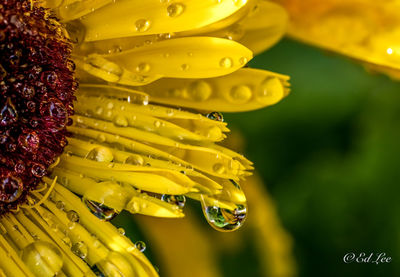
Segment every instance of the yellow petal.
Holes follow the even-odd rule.
[[[229,75],[216,78],[203,79],[199,80],[193,79],[162,79],[143,87],[143,90],[150,95],[152,101],[164,104],[187,107],[206,111],[213,110],[230,112],[237,111],[245,111],[257,109],[275,104],[284,98],[289,92],[288,76],[282,75],[267,71],[247,68],[243,68]]]
[[[104,55],[93,54],[77,60],[77,66],[81,69],[91,74],[110,82],[136,86],[144,84],[155,80],[161,77],[184,78],[207,78],[225,75],[235,71],[244,65],[243,61],[249,61],[252,57],[251,51],[239,43],[225,39],[209,37],[186,37],[161,41],[147,46],[129,50],[114,54]]]
[[[149,167],[136,166],[132,165],[107,162],[99,162],[63,154],[59,165],[58,166],[94,179],[101,180],[113,180],[130,184],[136,188],[161,194],[184,194],[190,191],[196,191],[198,190],[193,188],[194,184],[189,178],[184,175],[174,171]]]
[[[192,141],[219,141],[224,139],[225,137],[217,124],[202,129],[198,128],[193,132],[166,120],[154,117],[149,114],[142,114],[135,108],[139,106],[127,103],[129,102],[101,97],[93,97],[77,96],[77,101],[74,106],[76,113],[82,115],[88,114],[95,118],[101,119],[106,121],[113,122],[118,126],[133,127],[173,139],[182,139]],[[173,113],[175,111],[171,110],[169,111]]]
[[[104,6],[113,2],[113,0],[43,0],[43,3],[40,3],[45,7],[50,8],[56,13],[57,17],[63,21],[67,21],[79,18],[92,12]]]
[[[86,31],[85,41],[89,41],[132,36],[177,32],[199,28],[211,24],[231,15],[237,11],[246,4],[247,0],[229,1],[225,1],[205,0],[201,1],[193,0],[187,0],[183,2],[174,2],[155,0],[119,0],[114,3],[85,16],[81,21],[85,27]]]

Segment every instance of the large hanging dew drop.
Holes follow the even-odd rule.
[[[236,208],[233,210],[222,208],[216,205],[208,206],[202,198],[202,207],[204,215],[208,223],[215,229],[219,231],[226,232],[234,231],[240,228],[243,224],[247,216],[247,209],[246,205],[242,204],[236,204]]]
[[[101,220],[108,221],[112,220],[118,213],[116,210],[109,207],[103,204],[93,201],[86,199],[83,200],[83,201],[93,215],[94,215]]]
[[[61,251],[57,247],[52,244],[48,242],[42,241],[36,241],[26,246],[22,251],[21,259],[24,263],[30,270],[36,276],[51,277],[56,276],[60,272],[63,265],[63,257]]]

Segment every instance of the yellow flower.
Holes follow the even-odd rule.
[[[400,35],[400,20],[399,16],[400,8],[400,1],[396,0],[377,1],[371,0],[275,0],[279,3],[285,6],[290,14],[289,35],[294,38],[313,45],[351,57],[364,63],[369,68],[387,74],[396,79],[400,79]]]
[[[142,253],[143,243],[134,244],[107,221],[123,210],[156,217],[175,218],[184,217],[183,208],[187,197],[201,201],[205,217],[211,226],[221,231],[232,231],[240,227],[247,216],[246,198],[238,182],[249,174],[253,164],[243,156],[218,144],[226,137],[227,128],[219,111],[228,112],[253,110],[277,103],[289,93],[288,77],[276,73],[245,67],[254,54],[261,52],[276,43],[284,34],[287,17],[282,7],[268,1],[238,0],[169,1],[164,0],[44,0],[39,2],[34,1],[27,8],[27,0],[15,8],[26,12],[20,18],[12,16],[12,11],[6,10],[7,16],[16,28],[25,28],[24,18],[41,13],[40,7],[48,8],[44,20],[22,34],[35,36],[44,32],[39,25],[45,22],[50,23],[45,29],[64,44],[63,49],[68,48],[60,37],[64,34],[73,42],[72,56],[80,83],[73,108],[53,99],[40,103],[40,113],[46,121],[46,127],[56,134],[68,130],[68,143],[63,152],[48,169],[49,175],[42,178],[38,186],[23,184],[27,177],[10,171],[6,162],[4,172],[0,171],[2,185],[1,222],[0,251],[5,258],[0,260],[0,276],[51,276],[64,274],[68,276],[93,276],[98,272],[107,276],[157,276],[156,272]],[[20,121],[23,114],[11,95],[4,101],[5,139],[12,140],[9,129]],[[68,72],[57,69],[40,77],[35,84],[40,87],[47,85],[44,96],[61,87],[58,77],[65,77],[74,86],[73,78],[66,76]],[[51,144],[33,131],[19,136],[15,152],[20,148],[38,152],[38,145]],[[50,42],[44,41],[43,47],[57,59],[65,54],[53,50]],[[23,84],[23,90],[31,100],[35,92]],[[32,174],[38,178],[47,171],[43,168],[39,171],[32,167]],[[34,61],[40,54],[29,48],[29,55]],[[17,71],[25,67],[13,63],[12,70]],[[67,142],[54,135],[63,148]],[[3,72],[5,77],[11,73],[8,66]],[[52,18],[52,14],[56,15],[63,27]],[[63,119],[61,128],[54,119]],[[73,124],[66,118],[73,113]],[[34,153],[33,159],[46,153]],[[7,7],[15,0],[6,0]],[[14,82],[8,76],[7,82]]]

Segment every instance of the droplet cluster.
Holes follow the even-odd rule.
[[[31,6],[31,1],[11,0],[2,0],[0,4],[0,215],[14,208],[26,198],[27,192],[35,188],[43,176],[47,174],[47,169],[62,152],[67,143],[66,137],[67,133],[66,128],[73,121],[69,118],[73,113],[74,92],[77,88],[77,82],[73,77],[74,65],[70,59],[71,45],[66,37],[60,24],[43,8]]]

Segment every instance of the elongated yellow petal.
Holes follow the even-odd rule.
[[[97,182],[93,179],[87,177],[83,177],[78,173],[59,168],[57,168],[53,171],[53,175],[59,176],[61,184],[73,192],[82,196],[85,201],[90,200],[114,209],[118,212],[124,209],[130,212],[159,217],[183,217],[182,211],[176,206],[165,202],[153,197],[150,197],[145,194],[132,189],[125,185],[120,185],[114,182],[109,181],[103,182]]]
[[[44,7],[51,8],[62,21],[68,21],[79,18],[92,12],[106,5],[115,2],[112,0],[43,0],[42,4]]]
[[[188,0],[181,2],[174,2],[155,0],[119,0],[114,3],[92,13],[81,19],[86,31],[85,41],[89,41],[132,36],[177,32],[194,29],[209,25],[233,14],[246,4],[247,0],[228,1],[202,0],[204,1]]]
[[[171,154],[172,155],[184,160],[200,170],[212,175],[219,177],[237,180],[246,168],[240,162],[217,150],[212,148],[212,144],[207,144],[203,147],[184,143],[179,143],[173,140],[151,133],[128,127],[118,127],[111,123],[82,116],[77,116],[76,121],[77,123],[94,129],[113,134],[116,134],[139,141],[146,142],[151,146],[155,147]]]
[[[267,71],[247,68],[243,68],[229,75],[216,78],[203,79],[199,80],[195,79],[161,79],[142,88],[150,95],[152,101],[165,104],[187,107],[208,111],[212,108],[213,110],[230,112],[237,111],[245,111],[252,110],[275,104],[284,98],[289,92],[288,76],[282,75]]]
[[[251,59],[252,55],[251,51],[242,45],[233,41],[225,39],[209,37],[186,37],[162,41],[143,47],[129,50],[114,54],[104,55],[92,54],[82,59],[79,59],[77,64],[79,68],[91,74],[110,82],[124,84],[134,86],[147,83],[162,77],[185,78],[206,78],[219,76],[228,74],[235,71],[244,65],[243,61],[247,61]]]
[[[126,164],[122,164],[109,162],[98,162],[80,158],[75,156],[62,155],[59,167],[80,173],[95,179],[102,180],[116,180],[116,181],[129,183],[137,188],[162,194],[184,194],[190,191],[197,191],[197,189],[193,188],[194,182],[184,175],[174,171],[149,167],[145,167]]]
[[[136,109],[137,105],[131,105],[125,101],[120,101],[112,99],[93,97],[78,96],[76,104],[74,106],[76,113],[82,115],[88,114],[93,117],[112,122],[119,126],[128,126],[144,130],[173,139],[182,139],[192,141],[219,141],[225,138],[220,128],[218,128],[218,123],[213,126],[202,128],[198,125],[195,133],[169,121],[151,116],[148,114],[139,113]],[[169,111],[173,113],[173,109]]]
[[[249,15],[230,29],[234,40],[235,33],[242,28],[244,35],[239,39],[237,41],[252,50],[253,54],[255,55],[264,51],[274,45],[282,38],[286,31],[288,20],[288,16],[286,10],[279,5],[265,1],[259,1],[256,8]]]

